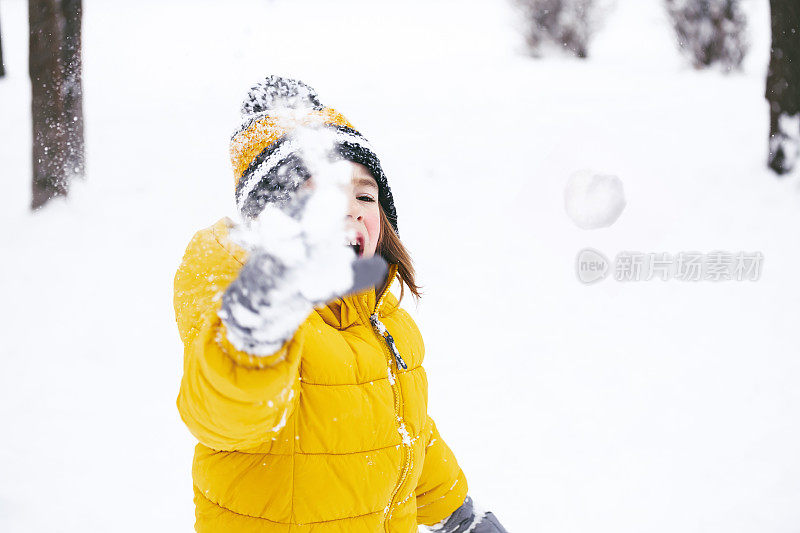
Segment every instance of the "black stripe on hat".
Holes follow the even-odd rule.
[[[252,176],[259,181],[246,197],[241,201],[240,210],[244,216],[255,218],[263,210],[266,204],[271,203],[281,206],[286,205],[290,200],[294,192],[310,177],[310,173],[301,157],[295,152],[290,152],[287,156],[281,159],[277,164],[273,166],[261,177]]]
[[[256,217],[268,202],[282,204],[288,201],[291,195],[310,175],[300,156],[295,152],[291,152],[268,169],[259,168],[287,141],[287,136],[283,136],[266,147],[254,158],[237,183],[236,192],[236,200],[243,215],[250,217]],[[379,202],[396,232],[397,232],[397,216],[392,193],[378,157],[373,151],[360,143],[337,139],[334,146],[333,159],[342,159],[364,165],[375,179],[379,189]],[[327,124],[326,128],[367,141],[358,131],[350,127]],[[259,180],[245,199],[241,199],[244,189],[254,180]],[[255,172],[262,172],[262,176],[255,176]]]
[[[277,151],[286,140],[284,135],[277,140],[263,149],[249,164],[238,181],[236,187],[235,195],[237,203],[240,201],[240,198],[247,184],[253,179],[252,176],[256,171],[271,155]]]

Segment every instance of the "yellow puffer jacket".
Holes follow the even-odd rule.
[[[467,492],[467,480],[427,412],[427,379],[422,364],[425,349],[417,325],[387,289],[376,299],[375,289],[342,298],[314,310],[278,352],[262,359],[236,350],[226,339],[225,329],[217,314],[225,288],[233,281],[246,258],[246,252],[227,238],[231,220],[224,219],[194,235],[175,277],[174,304],[179,331],[185,347],[183,377],[177,403],[182,418],[197,440],[193,469],[197,532],[335,533],[417,532],[417,524],[431,525],[445,518],[462,504]],[[383,338],[374,331],[368,318],[375,310],[393,338],[408,368],[399,370]],[[396,266],[391,265],[390,276],[394,277]]]

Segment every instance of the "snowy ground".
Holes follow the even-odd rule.
[[[88,180],[76,186],[71,200],[28,214],[30,169],[26,2],[3,0],[0,12],[8,77],[0,81],[0,221],[4,230],[0,271],[2,352],[0,378],[0,532],[190,531],[193,521],[190,473],[193,440],[180,421],[174,404],[181,372],[181,348],[172,313],[172,276],[192,232],[232,211],[232,181],[226,150],[240,100],[249,84],[266,73],[291,74],[316,86],[323,100],[343,111],[376,145],[395,191],[401,235],[413,252],[426,294],[418,308],[408,299],[426,341],[431,414],[468,475],[473,497],[498,515],[511,532],[652,532],[797,533],[800,522],[800,279],[800,191],[798,173],[779,181],[766,171],[767,108],[762,93],[769,46],[767,1],[746,0],[752,46],[742,75],[693,71],[677,54],[658,0],[618,0],[586,63],[559,57],[536,61],[521,55],[508,6],[501,1],[313,2],[306,0],[215,2],[85,2],[85,86]],[[762,251],[763,276],[758,282],[578,282],[573,268],[576,253],[587,245],[603,252]],[[570,175],[583,167],[621,177],[629,204],[615,226],[595,231],[579,230],[563,212],[563,188]]]

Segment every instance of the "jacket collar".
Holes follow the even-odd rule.
[[[396,298],[389,290],[391,284],[397,273],[398,265],[390,263],[387,277],[389,283],[381,294],[377,296],[374,286],[361,292],[338,298],[316,309],[318,313],[326,323],[339,329],[345,329],[356,323],[364,323],[369,325],[369,316],[377,312],[381,317],[391,314],[400,306]]]

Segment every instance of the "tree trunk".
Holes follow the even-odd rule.
[[[32,209],[37,209],[56,196],[66,196],[72,176],[83,176],[84,164],[80,39],[81,29],[81,0],[29,0],[30,45],[29,66],[32,89],[33,153]]]
[[[84,124],[82,100],[82,77],[81,34],[82,0],[62,0],[62,11],[65,21],[64,32],[65,42],[62,52],[64,60],[64,75],[65,83],[63,95],[66,129],[67,155],[66,160],[67,172],[79,177],[83,177],[85,172],[84,137]]]
[[[800,4],[795,0],[770,0],[772,33],[771,50],[765,95],[776,111],[792,115],[800,111]]]
[[[781,175],[788,173],[795,167],[800,153],[800,79],[800,3],[795,0],[770,0],[772,37],[770,59],[766,83],[765,95],[770,107],[770,128],[768,165],[776,174]]]
[[[2,33],[0,30],[0,77],[4,77],[5,75],[5,69],[3,60],[2,49]]]

